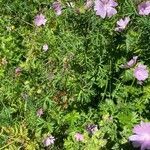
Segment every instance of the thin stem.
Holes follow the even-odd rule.
[[[103,101],[107,91],[108,86],[108,82],[109,82],[107,77],[107,82],[105,87],[103,97],[102,96],[102,101]]]
[[[132,87],[135,81],[135,77],[131,84],[131,88]]]
[[[13,141],[0,148],[0,150],[4,149],[15,142],[17,141]]]
[[[133,0],[129,0],[134,11],[136,15],[138,15],[137,11],[134,5]]]

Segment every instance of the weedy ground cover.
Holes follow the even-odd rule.
[[[150,81],[149,77],[150,57],[150,1],[120,0],[116,1],[110,0],[90,0],[86,1],[82,0],[75,1],[29,0],[24,1],[18,0],[1,0],[0,3],[0,99],[0,150],[15,150],[19,149],[32,150],[42,150],[46,149],[59,150],[131,150],[135,148],[140,148],[143,150],[150,148],[150,107]]]

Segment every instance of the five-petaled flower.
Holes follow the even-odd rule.
[[[141,82],[147,79],[149,75],[148,73],[150,72],[147,70],[147,66],[146,66],[142,64],[138,64],[138,65],[134,70],[134,75],[137,80]]]
[[[53,6],[52,6],[56,14],[57,15],[61,15],[62,11],[62,8],[60,2],[57,2],[57,1],[53,3]]]
[[[94,10],[96,11],[96,15],[98,15],[103,18],[107,17],[111,17],[117,13],[117,10],[115,8],[118,4],[113,0],[96,0],[95,3]]]
[[[37,26],[40,26],[45,25],[47,20],[46,20],[44,15],[42,14],[38,14],[40,15],[36,15],[34,20],[34,24]]]
[[[142,2],[142,3],[138,5],[138,10],[140,15],[149,15],[150,13],[150,1],[146,1],[148,2]]]
[[[123,68],[131,68],[135,66],[137,62],[138,56],[132,56],[134,57],[125,64],[120,66]]]
[[[76,141],[83,141],[84,139],[83,135],[79,133],[76,133],[74,137],[75,137]]]
[[[117,21],[117,28],[116,26],[115,31],[121,31],[125,29],[128,24],[130,20],[130,18],[128,17],[123,18],[125,19],[119,19],[121,20]]]
[[[133,135],[129,137],[129,141],[131,141],[133,145],[133,147],[137,148],[140,147],[141,147],[141,150],[143,150],[150,149],[150,123],[146,122],[148,123],[141,122],[140,124],[135,126],[133,130],[134,135]]]
[[[52,135],[47,137],[46,138],[43,142],[44,146],[47,147],[53,144],[54,144],[55,139]]]

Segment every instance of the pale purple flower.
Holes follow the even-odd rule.
[[[142,2],[142,3],[138,5],[138,10],[140,15],[149,15],[150,13],[150,1],[146,1],[148,2]]]
[[[136,65],[138,57],[139,56],[133,56],[133,58],[125,64],[120,67],[124,68],[131,68]]]
[[[89,124],[90,125],[87,125],[86,129],[89,133],[90,134],[94,134],[97,130],[98,132],[98,128],[97,125],[93,124]]]
[[[41,108],[37,110],[37,116],[40,117],[42,117],[40,116],[44,114],[44,113],[42,108]]]
[[[55,138],[52,136],[48,136],[43,142],[44,146],[47,147],[53,144],[54,144]]]
[[[84,139],[83,135],[79,133],[76,133],[74,137],[75,137],[76,141],[83,141]]]
[[[149,75],[148,73],[150,72],[148,71],[146,66],[141,64],[140,64],[135,68],[134,73],[135,78],[139,81],[143,81],[147,79]]]
[[[148,123],[141,122],[140,124],[135,126],[133,130],[134,135],[130,136],[129,139],[132,143],[135,148],[136,148],[140,147],[141,149],[142,150],[150,150],[150,123],[146,122]]]
[[[34,24],[37,26],[45,25],[47,20],[46,20],[44,15],[42,14],[38,15],[36,15],[34,20]]]
[[[102,17],[103,18],[107,17],[111,17],[117,13],[117,10],[115,8],[118,4],[113,0],[96,0],[95,3],[94,10],[96,11],[96,15],[98,15]]]
[[[117,21],[117,28],[116,26],[115,31],[121,31],[125,29],[128,24],[130,20],[130,18],[128,17],[123,18],[125,19],[119,19],[121,20]]]
[[[46,44],[43,45],[43,50],[46,51],[48,50],[48,45]]]
[[[58,16],[61,15],[62,11],[62,8],[60,2],[57,2],[57,1],[53,3],[53,6],[52,6],[57,16],[58,14]]]

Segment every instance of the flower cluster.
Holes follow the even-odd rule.
[[[149,72],[146,65],[141,64],[139,63],[134,69],[134,73],[133,74],[136,79],[137,79],[139,84],[142,84],[143,82],[144,81],[148,78],[149,74]],[[127,69],[134,67],[135,66],[137,62],[138,56],[134,56],[132,59],[125,64],[120,67],[125,68],[129,68]]]
[[[83,6],[86,10],[93,7],[94,5],[94,10],[96,13],[96,15],[101,17],[102,19],[109,18],[117,14],[117,7],[119,4],[114,0],[94,0],[96,1],[91,0],[87,0],[85,5]],[[136,125],[133,130],[134,135],[130,136],[129,139],[133,144],[134,147],[141,147],[141,150],[150,149],[150,123],[141,123],[140,125]],[[142,63],[137,63],[138,56],[133,56],[133,58],[123,65],[121,67],[125,69],[133,69],[133,73],[134,77],[138,80],[138,83],[142,84],[148,77],[149,76],[149,72],[146,65],[140,64]],[[115,31],[120,32],[126,29],[126,28],[131,20],[129,16],[128,16],[121,18],[116,22],[116,26],[114,30]],[[138,5],[138,11],[139,15],[146,16],[150,14],[150,1],[146,1]],[[39,27],[45,25],[47,21],[46,17],[42,14],[39,14],[35,16],[34,22],[35,26]],[[62,6],[60,2],[57,1],[53,3],[52,8],[57,16],[61,15],[62,13]],[[97,125],[91,124],[89,124],[86,128],[86,129],[90,135],[92,135],[98,130]],[[48,136],[43,142],[44,146],[48,146],[54,144],[55,138],[52,136]],[[83,134],[79,133],[75,133],[74,137],[76,141],[84,141],[84,137]],[[37,116],[40,117],[43,115],[43,111],[44,110],[41,109],[37,110]],[[49,49],[48,44],[44,44],[42,48],[45,52]],[[16,74],[22,72],[18,69],[15,70]]]
[[[118,6],[118,3],[113,0],[96,0],[95,3],[94,10],[96,11],[96,15],[98,15],[103,18],[107,17],[111,17],[116,14],[117,14],[117,11],[115,7]],[[143,3],[139,4],[138,9],[140,15],[149,15],[150,13],[150,1],[146,1],[148,2],[141,2]]]
[[[104,19],[104,18],[109,17],[109,18],[115,15],[116,13],[117,15],[117,11],[116,8],[118,5],[118,3],[116,1],[112,0],[95,0],[94,10],[96,11],[96,15],[97,15]],[[144,2],[140,4],[139,5],[138,7],[139,15],[149,15],[150,13],[150,2],[148,1],[146,2]],[[116,26],[115,31],[121,31],[125,29],[130,20],[130,18],[129,17],[125,17],[123,20],[123,18],[118,21],[117,22],[117,28]]]

